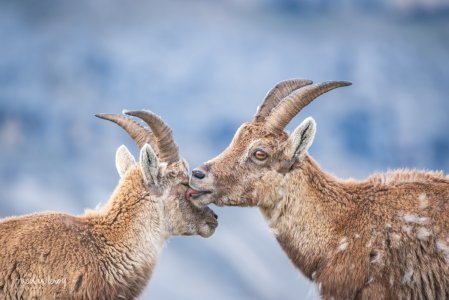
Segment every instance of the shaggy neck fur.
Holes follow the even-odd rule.
[[[334,229],[341,222],[336,211],[346,210],[350,205],[349,201],[341,196],[347,193],[341,184],[331,176],[321,171],[316,163],[309,156],[305,156],[302,160],[294,165],[291,171],[285,174],[277,173],[275,181],[272,174],[267,174],[271,182],[269,194],[265,189],[258,199],[262,199],[258,204],[281,245],[295,265],[307,276],[311,278],[313,273],[325,262],[327,254],[324,249],[328,249]],[[262,184],[267,183],[263,179]]]
[[[92,212],[87,216],[94,225],[93,230],[101,234],[104,238],[104,247],[102,251],[104,255],[104,275],[112,285],[116,284],[133,286],[140,285],[141,289],[151,276],[163,245],[169,235],[164,225],[162,202],[157,200],[158,195],[151,195],[142,177],[138,164],[129,170],[123,178],[107,204],[98,213]],[[117,260],[116,256],[121,256],[122,260]]]
[[[306,156],[293,166],[292,170],[284,175],[279,173],[267,175],[270,180],[262,180],[256,190],[257,203],[279,242],[293,263],[308,277],[317,283],[322,297],[326,299],[376,299],[409,298],[445,299],[449,298],[449,230],[446,214],[449,210],[449,179],[439,173],[428,173],[402,170],[374,176],[365,181],[341,181],[322,171],[310,156]]]

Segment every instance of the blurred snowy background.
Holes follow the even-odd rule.
[[[317,120],[318,130],[311,153],[325,169],[341,177],[363,178],[375,171],[404,167],[449,170],[449,0],[344,0],[298,1],[294,0],[154,1],[92,1],[12,0],[0,2],[0,217],[46,210],[55,210],[78,214],[108,198],[119,179],[114,166],[115,149],[123,142],[137,153],[132,142],[120,128],[92,116],[99,112],[120,113],[123,108],[132,109],[148,108],[161,115],[173,128],[177,142],[192,168],[221,152],[242,122],[250,119],[267,91],[279,80],[300,76],[317,81],[335,79],[352,81],[354,86],[329,92],[305,109],[288,127],[293,129],[309,114]],[[141,299],[317,299],[316,290],[291,264],[274,239],[257,209],[217,208],[221,223],[213,238],[174,238],[167,245],[151,282]]]

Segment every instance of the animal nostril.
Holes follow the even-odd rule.
[[[207,175],[201,171],[197,169],[196,169],[192,171],[193,178],[194,177],[198,179],[202,179]]]
[[[218,215],[214,213],[215,220],[216,219],[218,219]]]

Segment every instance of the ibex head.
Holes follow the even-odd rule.
[[[121,115],[103,114],[96,115],[97,117],[111,121],[122,127],[133,139],[140,150],[140,156],[139,167],[149,192],[160,196],[156,198],[161,202],[164,224],[169,234],[174,235],[193,235],[198,234],[206,238],[213,234],[218,224],[216,215],[209,207],[198,208],[185,198],[189,180],[189,172],[187,162],[180,157],[178,148],[174,141],[170,127],[158,116],[151,112],[144,111],[127,111],[126,114],[140,118],[151,128],[152,132],[129,118]],[[136,165],[135,159],[125,146],[120,146],[116,154],[116,166],[119,173],[123,178],[129,169]]]
[[[186,193],[198,207],[213,203],[220,206],[225,205],[252,206],[258,204],[257,193],[257,185],[262,186],[280,175],[287,174],[293,165],[300,161],[311,145],[315,134],[316,126],[315,121],[311,118],[305,119],[290,136],[283,130],[286,126],[299,112],[303,108],[320,95],[338,87],[349,86],[350,82],[332,81],[316,84],[309,80],[293,79],[280,82],[268,92],[262,105],[258,109],[251,123],[244,123],[237,131],[231,143],[223,153],[194,170],[190,182],[191,189]]]

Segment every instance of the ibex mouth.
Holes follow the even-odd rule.
[[[202,191],[196,190],[192,188],[188,188],[185,194],[186,200],[195,199],[201,196],[202,195],[206,194],[210,194],[212,192],[210,191]]]

